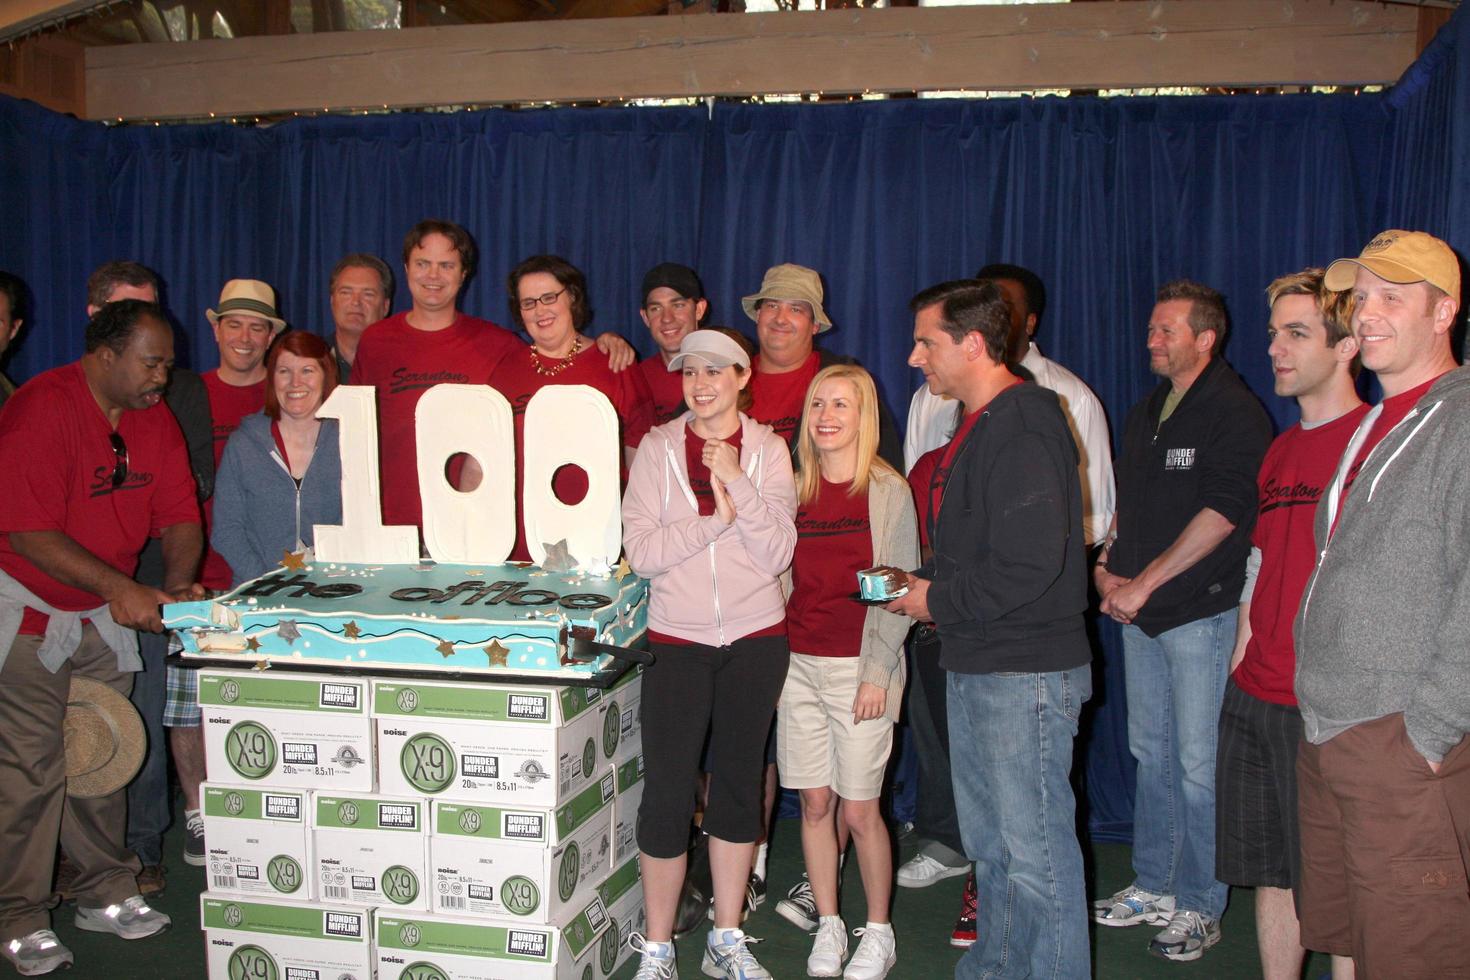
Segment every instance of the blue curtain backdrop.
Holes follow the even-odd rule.
[[[1470,123],[1470,12],[1460,10],[1398,87],[1384,95],[960,101],[901,100],[834,105],[717,105],[713,108],[575,109],[321,118],[255,129],[222,125],[108,128],[54,115],[27,103],[0,99],[0,267],[24,277],[35,294],[29,322],[5,369],[17,381],[80,355],[87,273],[106,260],[131,257],[159,271],[181,332],[181,361],[202,370],[218,358],[204,314],[228,277],[261,277],[277,287],[285,317],[298,327],[328,332],[327,273],[346,251],[375,251],[398,269],[401,235],[420,218],[439,215],[466,225],[482,252],[461,308],[506,323],[505,272],[528,253],[560,252],[588,272],[596,330],[617,330],[648,354],[653,348],[637,318],[638,284],[649,265],[671,259],[700,269],[712,300],[712,321],[752,329],[738,305],[772,263],[797,261],[822,271],[835,328],[822,342],[867,364],[901,419],[918,377],[906,367],[911,294],[994,261],[1020,262],[1041,274],[1050,295],[1038,343],[1094,385],[1116,428],[1152,384],[1141,343],[1156,286],[1179,275],[1197,278],[1226,292],[1235,324],[1226,352],[1282,427],[1296,420],[1294,405],[1273,396],[1264,338],[1264,287],[1275,276],[1355,252],[1377,230],[1395,225],[1435,231],[1464,253],[1470,246]],[[1098,687],[1082,754],[1092,830],[1099,838],[1128,839],[1132,788],[1117,632],[1104,623]]]

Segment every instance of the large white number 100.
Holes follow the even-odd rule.
[[[513,415],[506,399],[490,386],[443,384],[426,391],[416,408],[417,461],[425,546],[436,562],[497,564],[506,561],[515,539]],[[524,422],[525,453],[522,508],[532,560],[540,564],[545,556],[545,543],[566,540],[569,553],[585,565],[615,562],[621,550],[618,419],[604,394],[583,385],[556,385],[540,389],[527,404]],[[381,517],[377,431],[373,388],[339,385],[318,411],[318,417],[339,419],[342,472],[343,524],[315,526],[315,553],[318,560],[361,563],[409,563],[419,560],[418,535],[412,526],[384,526]],[[555,498],[551,478],[563,464],[580,466],[588,476],[588,493],[572,506]],[[484,475],[477,489],[465,492],[451,486],[445,472],[449,458],[463,452],[476,458]]]

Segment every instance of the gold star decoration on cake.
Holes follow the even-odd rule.
[[[348,621],[344,628],[344,637],[351,640],[359,638],[361,631],[359,625],[354,621]]]
[[[292,552],[288,550],[283,551],[283,557],[279,563],[281,567],[291,570],[298,571],[304,570],[305,562],[305,552]]]
[[[255,652],[259,650],[261,645],[258,639],[252,636],[247,639],[246,644],[246,650],[250,652]]]
[[[453,643],[447,640],[442,640],[436,645],[436,650],[446,659],[456,653]]]
[[[483,648],[488,657],[490,666],[507,666],[509,650],[497,640]]]
[[[621,558],[614,571],[614,577],[620,581],[632,574],[632,570],[625,557]]]
[[[566,538],[554,543],[542,542],[546,553],[540,565],[544,570],[565,572],[573,569],[576,564],[575,559],[570,555]]]
[[[300,632],[296,620],[283,619],[278,622],[277,634],[282,639],[287,641],[289,645],[294,645],[294,641],[300,637]]]

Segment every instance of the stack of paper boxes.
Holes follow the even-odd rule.
[[[639,718],[641,675],[632,670],[610,689],[486,684],[230,670],[199,671],[209,781],[202,790],[210,890],[200,899],[212,978],[320,978],[324,980],[507,980],[538,977],[600,980],[613,974],[630,957],[626,937],[645,924],[634,834],[643,771]]]

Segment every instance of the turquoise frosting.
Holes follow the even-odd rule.
[[[364,669],[399,668],[456,673],[590,675],[608,664],[608,654],[591,661],[572,660],[565,652],[572,629],[598,642],[624,647],[640,642],[646,628],[648,582],[630,573],[552,572],[532,566],[447,564],[385,565],[310,562],[299,569],[280,568],[213,599],[165,605],[164,625],[179,634],[186,657],[239,657],[243,662],[287,661],[293,664]]]

